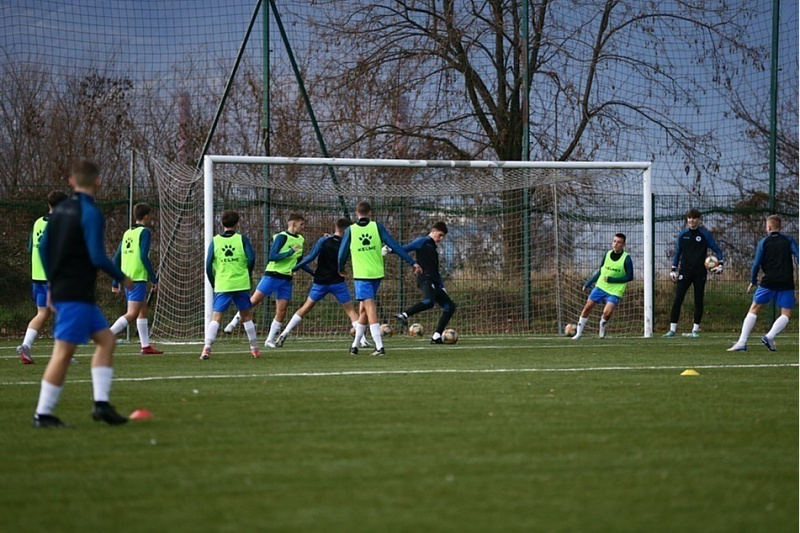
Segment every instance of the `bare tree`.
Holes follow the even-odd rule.
[[[451,158],[493,158],[518,161],[522,156],[522,109],[524,84],[521,0],[319,0],[307,21],[328,46],[318,57],[320,82],[334,101],[350,102],[356,94],[361,105],[330,114],[356,134],[337,147],[341,152],[362,153],[365,146],[394,146],[397,138],[420,140],[434,153]],[[527,62],[529,66],[531,158],[545,160],[625,158],[633,138],[658,130],[667,140],[665,149],[686,159],[687,167],[714,168],[716,151],[712,132],[695,131],[693,124],[673,119],[673,108],[698,108],[705,80],[697,79],[672,56],[691,42],[695,63],[724,61],[717,49],[748,49],[741,41],[750,7],[746,1],[713,4],[700,0],[673,2],[542,0],[530,4],[530,33]],[[522,215],[519,190],[504,197],[508,210],[503,236],[510,261],[519,262]],[[397,101],[401,96],[411,102],[401,123],[394,119],[393,106],[367,107],[374,102]]]

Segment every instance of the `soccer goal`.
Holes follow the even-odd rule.
[[[203,173],[177,164],[156,163],[160,205],[160,284],[153,329],[161,337],[200,338],[211,311],[213,292],[204,275],[205,251],[220,226],[220,214],[229,208],[241,213],[240,232],[248,236],[257,253],[253,288],[263,272],[272,236],[285,229],[289,213],[300,212],[306,219],[306,254],[316,240],[331,232],[338,217],[353,218],[355,205],[362,199],[372,203],[373,219],[381,223],[403,245],[428,233],[433,222],[444,220],[450,231],[440,247],[440,263],[446,289],[458,308],[451,325],[463,335],[494,334],[560,334],[567,323],[575,323],[587,297],[580,288],[597,270],[616,233],[624,233],[636,273],[609,325],[609,335],[651,337],[653,321],[653,231],[650,162],[518,162],[301,158],[206,155]],[[392,324],[394,314],[415,303],[421,297],[411,270],[394,255],[389,255],[378,301],[381,317]],[[320,302],[296,334],[321,336],[348,335],[350,322],[335,301]],[[312,279],[307,273],[297,272],[288,316],[305,301]],[[270,301],[255,312],[258,328],[268,327],[275,305]],[[439,313],[433,309],[414,318],[431,332]],[[585,332],[596,332],[601,309],[595,309]]]

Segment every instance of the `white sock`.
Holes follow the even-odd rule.
[[[257,349],[258,345],[256,329],[255,325],[252,319],[243,323],[243,326],[247,335],[251,349]]]
[[[670,323],[670,331],[674,333],[677,331],[677,323]]]
[[[239,323],[241,319],[240,313],[238,311],[224,329],[231,332]]]
[[[144,349],[144,347],[150,346],[148,319],[146,318],[138,318],[136,322],[138,332],[140,340],[141,345]]]
[[[220,326],[219,322],[211,321],[208,326],[206,332],[205,347],[210,348],[213,344],[215,340]]]
[[[302,317],[295,313],[290,320],[284,331],[280,334],[287,337],[293,329],[302,321]]]
[[[362,338],[364,338],[367,326],[358,322],[353,322],[352,324],[355,329],[355,335],[352,347],[358,347],[360,342]]]
[[[124,316],[120,316],[115,322],[110,329],[115,336],[125,329],[129,324],[128,320]]]
[[[748,312],[743,322],[741,334],[739,339],[737,343],[742,345],[746,344],[747,339],[750,333],[756,324],[757,316],[756,314]]]
[[[113,368],[111,367],[98,366],[91,369],[94,399],[95,402],[108,402],[113,375]]]
[[[273,320],[271,324],[268,336],[266,341],[273,342],[281,330],[282,328],[282,323],[275,320]]]
[[[375,343],[376,350],[383,348],[382,336],[379,323],[369,324],[370,333]]]
[[[700,325],[696,323],[693,324],[692,332],[695,333],[699,332],[700,330]]]
[[[608,321],[604,318],[601,318],[600,323],[600,328],[604,328]]]
[[[26,331],[22,345],[30,349],[32,347],[35,340],[38,335],[38,331],[29,327]]]
[[[63,386],[59,386],[53,385],[42,379],[39,400],[36,410],[36,414],[51,415],[58,402]]]
[[[432,338],[433,339],[435,340],[440,338],[441,336],[441,335],[438,331],[433,333]]]
[[[576,334],[572,337],[575,338],[580,338],[582,335],[585,326],[588,321],[588,317],[584,318],[580,316],[577,326],[576,330]]]
[[[777,318],[773,324],[772,327],[766,336],[771,340],[774,340],[777,335],[786,327],[789,321],[789,317],[783,314]]]

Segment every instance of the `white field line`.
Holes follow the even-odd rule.
[[[467,343],[445,346],[431,346],[426,342],[420,342],[413,346],[403,344],[399,345],[387,344],[386,348],[389,353],[416,351],[426,351],[442,353],[453,351],[492,350],[522,350],[557,349],[568,350],[580,348],[594,348],[613,349],[620,339],[614,339],[613,343],[588,338],[583,342],[573,342],[567,339],[551,339],[555,344],[522,343],[497,345],[487,344],[471,344]],[[336,348],[326,347],[305,348],[301,344],[309,341],[300,341],[279,349],[271,349],[261,346],[262,357],[284,353],[298,354],[332,352],[339,352],[350,357],[348,353],[350,342],[337,343]],[[158,346],[164,349],[165,353],[157,356],[143,356],[138,353],[138,347],[134,348],[135,351],[117,352],[113,357],[159,357],[194,355],[199,356],[201,343],[172,344],[165,344]],[[699,340],[695,339],[688,340],[684,342],[666,342],[653,345],[652,349],[667,350],[672,347],[686,346],[718,348],[722,352],[733,343],[722,342],[718,339]],[[223,354],[249,354],[250,346],[243,342],[238,348],[228,342],[212,350],[212,355]],[[40,354],[34,353],[34,360],[48,360],[53,345],[42,345]],[[91,346],[76,353],[75,357],[79,359],[89,359],[92,355]],[[12,348],[7,355],[0,355],[0,359],[15,359],[19,357]],[[365,355],[371,348],[361,348]],[[172,348],[184,348],[176,351]],[[638,344],[642,339],[636,339]]]
[[[565,368],[511,368],[489,369],[421,369],[399,370],[369,370],[314,372],[257,373],[159,376],[128,378],[114,378],[118,382],[138,382],[184,380],[233,379],[329,377],[404,375],[463,374],[537,373],[567,373],[621,371],[640,371],[644,370],[661,371],[687,369],[686,365],[666,365],[662,366],[620,366]],[[775,363],[773,364],[734,364],[712,365],[692,365],[693,369],[754,369],[765,368],[798,367],[799,363]],[[26,381],[22,382],[0,382],[0,387],[19,385],[40,385],[41,381]],[[72,383],[90,383],[92,379],[81,379],[69,381]]]

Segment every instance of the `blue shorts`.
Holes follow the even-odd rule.
[[[249,291],[245,290],[241,291],[214,293],[213,306],[213,312],[218,312],[222,313],[226,312],[232,302],[234,303],[239,311],[252,308]]]
[[[32,295],[37,307],[47,307],[47,282],[37,281],[32,281]]]
[[[56,340],[68,342],[74,344],[85,344],[93,334],[109,327],[107,322],[99,307],[93,303],[70,301],[53,303],[56,315],[55,319],[54,336]]]
[[[758,287],[755,292],[753,298],[753,303],[763,305],[768,303],[774,300],[779,307],[783,309],[792,309],[795,304],[795,290],[774,290],[762,287]]]
[[[274,292],[276,299],[283,300],[290,300],[292,296],[292,292],[293,288],[291,280],[283,279],[265,275],[259,282],[256,290],[262,292],[267,297],[271,296]]]
[[[126,296],[128,301],[141,302],[145,301],[146,297],[146,282],[134,282],[132,289],[125,289]]]
[[[370,299],[375,299],[382,280],[378,279],[379,280],[354,280],[355,290],[355,299],[359,301]]]
[[[617,296],[609,294],[601,289],[595,287],[590,294],[588,298],[598,304],[610,303],[616,306],[620,303],[621,298]]]
[[[308,298],[316,302],[320,301],[325,298],[327,294],[333,294],[339,304],[344,305],[352,300],[346,282],[339,282],[341,283],[329,284],[320,284],[314,283],[309,291]]]

